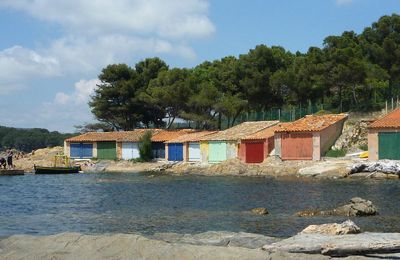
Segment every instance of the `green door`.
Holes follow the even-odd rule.
[[[210,141],[209,144],[209,162],[212,163],[218,163],[222,161],[226,160],[227,152],[227,147],[226,142],[222,141]]]
[[[116,142],[97,142],[97,155],[98,159],[109,160],[113,160],[117,158],[116,149]]]
[[[379,144],[379,159],[387,159],[400,160],[400,133],[394,132],[383,132],[378,134]]]

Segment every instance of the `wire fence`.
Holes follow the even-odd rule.
[[[334,113],[339,113],[352,110],[352,107],[342,107],[342,109],[337,107],[333,107],[329,104],[310,104],[306,107],[301,106],[297,107],[273,108],[266,110],[245,112],[238,116],[235,120],[234,125],[249,121],[268,121],[277,120],[283,122],[291,122],[299,119],[307,115],[314,114],[318,112],[323,110],[328,111]],[[400,107],[400,102],[398,98],[393,98],[379,105],[379,107],[385,110],[386,113]],[[186,121],[181,122],[177,122],[173,124],[172,128],[192,128],[196,125],[194,122]],[[227,117],[222,117],[221,124],[221,130],[228,129],[226,128],[232,127],[231,118],[229,121]]]

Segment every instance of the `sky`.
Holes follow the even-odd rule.
[[[94,1],[80,0],[0,0],[0,125],[14,127],[29,128],[36,127],[63,132],[74,132],[74,126],[95,121],[87,104],[99,81],[97,77],[103,68],[112,63],[125,63],[132,66],[142,59],[149,57],[160,57],[171,67],[193,67],[207,60],[214,60],[230,55],[236,56],[246,53],[257,45],[264,44],[268,46],[279,45],[293,52],[299,51],[304,52],[311,46],[321,47],[325,37],[331,35],[340,35],[343,31],[352,30],[358,33],[384,15],[400,14],[400,0],[214,0],[98,0]]]

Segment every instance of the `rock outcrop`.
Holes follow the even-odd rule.
[[[373,172],[371,173],[378,172],[388,174],[394,174],[398,176],[400,176],[400,163],[394,161],[386,160],[382,160],[384,161],[370,162],[365,162],[356,164],[352,166],[349,175],[362,172]]]
[[[337,223],[331,223],[319,225],[311,225],[307,227],[302,231],[299,233],[304,234],[319,234],[336,235],[353,234],[357,234],[361,232],[360,228],[352,221],[348,220],[344,222],[339,224]]]
[[[268,210],[266,208],[262,208],[262,207],[260,208],[255,208],[251,209],[251,212],[254,214],[261,215],[265,215],[269,214]]]
[[[350,199],[349,203],[330,210],[309,210],[297,212],[295,215],[300,217],[317,216],[328,216],[332,215],[339,216],[366,216],[377,215],[378,211],[375,205],[371,201],[367,200],[357,197]]]

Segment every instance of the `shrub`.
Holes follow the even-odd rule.
[[[344,157],[346,155],[347,151],[344,149],[334,150],[330,149],[325,155],[327,157]]]
[[[332,112],[325,110],[319,110],[319,111],[314,114],[317,115],[323,115],[332,114]]]
[[[359,144],[359,149],[363,150],[364,151],[368,151],[368,144],[361,144],[360,146]]]
[[[139,149],[140,159],[145,162],[151,161],[153,159],[152,150],[152,146],[151,139],[152,135],[151,131],[147,131],[140,139]]]

